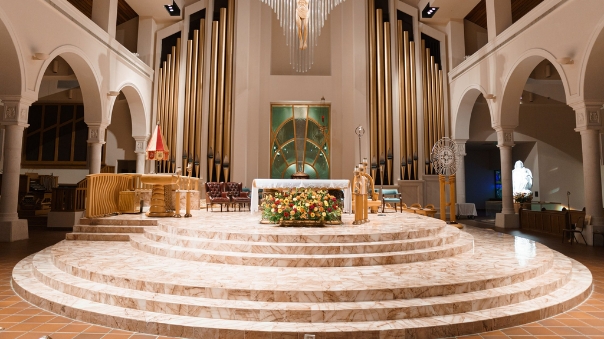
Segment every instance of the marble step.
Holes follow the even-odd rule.
[[[472,250],[473,246],[473,237],[463,232],[455,242],[427,248],[403,251],[351,254],[289,254],[267,253],[251,253],[211,250],[184,247],[156,242],[142,235],[132,235],[129,242],[133,247],[141,251],[157,255],[191,261],[196,261],[232,265],[287,267],[334,267],[367,266],[400,264],[425,261],[454,256]]]
[[[112,286],[155,293],[216,299],[274,302],[351,302],[422,298],[467,293],[512,285],[541,276],[553,267],[555,252],[539,244],[535,245],[540,256],[523,258],[517,254],[491,250],[490,246],[478,247],[473,251],[451,258],[399,265],[318,268],[312,267],[285,267],[233,266],[160,257],[137,250],[124,243],[76,242],[62,242],[49,249],[53,265],[64,272],[77,277]],[[94,252],[96,256],[89,258],[88,252]],[[520,259],[523,265],[517,265]]]
[[[158,226],[158,219],[149,219],[142,215],[138,216],[137,214],[136,218],[130,219],[110,217],[106,218],[80,218],[80,225],[112,225],[135,226]]]
[[[77,241],[120,241],[125,242],[130,241],[130,233],[98,233],[70,233],[66,234],[66,240]]]
[[[275,254],[292,254],[315,255],[340,254],[351,254],[397,252],[429,248],[453,243],[460,238],[460,230],[453,227],[447,227],[440,233],[431,237],[375,242],[349,243],[293,243],[271,242],[255,242],[231,240],[196,238],[167,233],[154,229],[145,229],[144,236],[149,240],[172,246],[218,251]]]
[[[55,267],[52,263],[49,251],[43,251],[35,255],[31,261],[34,276],[46,285],[61,292],[88,300],[116,306],[126,307],[138,310],[169,314],[219,319],[280,322],[303,321],[316,323],[329,322],[391,320],[426,317],[462,313],[504,306],[544,296],[565,285],[571,280],[572,270],[572,262],[567,258],[558,254],[555,259],[554,267],[541,276],[512,285],[467,293],[435,297],[378,301],[352,302],[321,302],[317,303],[305,302],[294,303],[286,302],[262,302],[239,300],[227,300],[169,295],[121,288],[93,282],[67,274]]]
[[[513,326],[546,318],[558,313],[568,310],[585,300],[591,292],[591,274],[587,268],[572,259],[573,269],[570,282],[550,294],[533,299],[510,305],[455,314],[409,319],[350,322],[325,322],[321,323],[299,322],[262,322],[203,318],[187,316],[171,316],[161,313],[137,310],[94,302],[60,292],[45,285],[32,275],[32,255],[19,263],[14,267],[12,285],[16,292],[26,300],[50,311],[79,320],[126,330],[142,332],[157,335],[197,338],[266,338],[289,335],[293,337],[300,333],[317,334],[319,338],[378,338],[382,339],[397,338],[431,338],[453,336],[486,331]]]
[[[143,233],[146,227],[154,227],[152,226],[139,226],[117,225],[73,225],[73,233]]]
[[[196,225],[189,226],[185,225],[175,225],[169,220],[163,221],[159,223],[158,229],[166,233],[195,238],[222,240],[257,242],[300,243],[351,243],[374,242],[414,239],[436,236],[442,232],[444,228],[451,227],[440,221],[427,225],[406,226],[401,224],[390,227],[379,228],[363,225],[345,228],[329,226],[314,228],[281,227],[274,225],[249,225],[249,227],[231,226],[200,227]]]

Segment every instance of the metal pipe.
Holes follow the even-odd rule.
[[[377,78],[376,33],[376,17],[375,0],[369,0],[368,5],[369,47],[369,73],[370,87],[369,100],[370,130],[370,160],[377,156],[378,152],[377,147],[378,143],[377,115]],[[375,176],[372,177],[375,181]]]
[[[163,88],[165,80],[164,79],[164,68],[160,68],[158,78],[158,97],[157,110],[158,110],[157,114],[156,121],[161,123],[164,108],[163,104],[164,98],[164,93]],[[159,172],[159,168],[160,164],[158,161],[155,161],[155,172]]]
[[[393,122],[392,109],[392,98],[391,65],[391,45],[390,22],[384,22],[384,56],[385,74],[384,78],[385,82],[385,93],[384,97],[385,103],[385,113],[386,117],[385,122],[385,129],[386,145],[385,145],[387,164],[386,162],[387,168],[386,184],[391,184],[392,172],[392,159],[393,139],[392,126]]]
[[[411,95],[411,110],[412,124],[411,128],[412,138],[412,142],[413,172],[413,180],[418,180],[418,141],[417,120],[417,116],[416,77],[415,49],[415,43],[411,41],[409,45],[410,53],[411,83],[410,85]]]
[[[164,64],[166,72],[166,80],[164,83],[164,112],[161,123],[164,127],[164,131],[166,130],[169,113],[170,94],[171,74],[171,54],[167,55],[167,60]],[[165,173],[167,164],[165,159],[161,161],[161,173]]]
[[[216,122],[216,105],[217,83],[218,53],[218,45],[219,25],[218,21],[212,21],[212,44],[210,90],[210,106],[208,128],[208,181],[214,181],[213,173],[214,169],[215,142]]]
[[[411,90],[410,92],[411,84],[411,72],[413,71],[410,66],[409,36],[409,34],[406,30],[403,34],[404,58],[404,68],[405,72],[404,76],[405,88],[405,120],[406,132],[405,136],[406,140],[406,170],[410,179],[412,175],[412,134],[411,130],[412,126],[411,121],[411,117],[412,113],[411,108]]]
[[[425,54],[426,56],[425,40],[421,40],[421,45],[420,49],[421,53],[421,59],[420,61],[422,66],[421,68],[422,72],[423,106],[424,132],[423,133],[424,140],[425,166],[425,174],[429,174],[429,164],[430,154],[429,137],[429,133],[427,99],[427,71],[425,59],[426,60]]]
[[[405,107],[405,82],[404,78],[405,74],[403,36],[403,25],[401,20],[397,20],[397,40],[398,72],[399,94],[399,132],[401,168],[401,180],[406,180],[406,166],[407,160],[406,147],[405,116],[406,112]]]
[[[431,148],[434,143],[433,126],[433,113],[432,92],[432,88],[431,79],[432,81],[430,58],[430,51],[427,47],[426,52],[426,58],[425,62],[426,70],[426,78],[427,96],[427,100],[426,104],[428,116],[428,137],[429,135],[428,148],[429,148],[428,152],[430,152]],[[433,174],[433,165],[434,164],[430,163],[430,169],[429,174]]]
[[[216,151],[215,168],[218,181],[220,181],[220,174],[222,166],[222,161],[218,161],[218,156],[223,153],[224,118],[224,99],[226,51],[226,40],[227,8],[221,8],[220,11],[219,45],[218,68],[218,83],[217,87],[218,91],[217,99],[216,146]]]
[[[445,137],[445,116],[444,101],[444,97],[443,93],[444,89],[443,84],[443,74],[442,70],[439,70],[438,76],[439,98],[441,114],[441,137]]]
[[[202,115],[203,81],[205,58],[204,52],[205,40],[205,19],[201,19],[200,24],[198,50],[198,54],[197,97],[198,97],[195,118],[196,116],[195,141],[195,154],[194,158],[195,170],[195,175],[198,179],[200,177],[199,168],[199,164],[201,160],[201,142],[202,120]]]
[[[377,120],[378,128],[378,154],[385,154],[385,137],[384,133],[385,125],[385,108],[384,91],[385,93],[384,84],[384,61],[383,16],[382,9],[376,9],[376,33],[377,46],[376,50],[377,54],[377,100],[378,116]],[[380,177],[380,183],[384,183],[383,177]]]
[[[197,94],[198,90],[197,87],[198,83],[197,79],[198,71],[198,55],[199,31],[194,29],[194,38],[193,36],[191,55],[192,53],[191,66],[191,91],[190,93],[191,99],[189,117],[189,130],[184,132],[189,134],[188,139],[189,141],[187,149],[188,162],[194,162],[195,132],[195,127],[197,111],[196,112],[197,102]]]
[[[192,59],[192,52],[193,44],[191,40],[187,40],[187,45],[186,66],[185,81],[185,103],[184,116],[183,139],[183,166],[187,169],[188,162],[189,156],[188,158],[189,135],[190,114],[191,108],[190,104],[191,96],[191,81]]]
[[[235,0],[228,0],[227,21],[226,61],[225,88],[225,111],[224,144],[223,153],[224,157],[223,164],[224,178],[225,182],[229,182],[229,169],[231,165],[230,156],[231,158],[231,141],[232,119],[232,99],[233,77],[233,57],[234,46]]]
[[[430,58],[431,76],[431,97],[432,117],[432,121],[433,137],[432,144],[434,144],[440,139],[439,132],[438,128],[439,120],[437,97],[436,75],[437,71],[436,68],[435,59],[432,55]]]
[[[179,97],[180,70],[181,56],[181,39],[177,38],[174,61],[174,81],[173,85],[174,89],[174,99]],[[177,142],[177,132],[178,110],[178,100],[173,100],[173,105],[172,109],[174,113],[172,119],[171,123],[172,137],[171,144],[176,146]],[[171,159],[173,159],[173,172],[176,168],[176,148],[171,153]]]
[[[175,100],[177,101],[175,94],[175,87],[174,85],[178,78],[176,71],[175,73],[176,57],[176,48],[174,45],[171,49],[171,53],[168,57],[168,62],[170,73],[169,77],[168,100],[166,108],[166,124],[164,127],[164,131],[166,131],[166,140],[167,146],[170,151],[170,157],[165,159],[166,166],[167,172],[172,172],[172,168],[170,160],[174,155],[174,148],[175,144],[172,138],[174,131],[172,126],[175,119],[174,117],[177,116],[177,111],[173,109]]]

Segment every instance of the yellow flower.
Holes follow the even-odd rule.
[[[282,209],[280,207],[278,210],[278,213],[282,213]]]
[[[315,213],[311,213],[310,215],[313,219],[315,217]]]
[[[271,210],[272,213],[275,213],[275,209],[273,207]]]
[[[318,211],[318,207],[316,207],[315,206],[314,211]]]
[[[308,203],[305,203],[305,206],[308,207],[310,206],[310,203],[306,202]]]
[[[324,213],[323,211],[322,216],[325,217],[326,215],[325,211]]]
[[[328,201],[324,201],[324,205],[327,206],[329,205]]]

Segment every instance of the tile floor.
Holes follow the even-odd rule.
[[[37,339],[47,334],[54,339],[127,339],[165,338],[155,336],[113,329],[73,320],[42,310],[20,299],[11,289],[10,280],[12,269],[16,263],[29,254],[34,253],[65,238],[65,231],[53,231],[30,227],[30,240],[11,243],[0,243],[0,328],[0,339]],[[595,286],[593,294],[585,303],[570,311],[551,318],[520,326],[484,333],[460,337],[458,338],[524,338],[537,338],[541,339],[552,338],[604,338],[604,247],[589,247],[560,242],[560,238],[534,233],[528,233],[520,231],[507,231],[507,233],[532,239],[579,261],[592,271]],[[461,220],[465,224],[480,227],[488,227],[492,225],[476,220]]]

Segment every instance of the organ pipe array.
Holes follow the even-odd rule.
[[[228,8],[220,8],[219,21],[212,22],[212,40],[210,82],[210,97],[208,139],[208,181],[229,181],[230,176],[231,158],[232,101],[233,85],[232,81],[233,77],[234,26],[234,0],[228,0]]]
[[[157,120],[165,135],[165,141],[169,150],[171,150],[169,159],[164,159],[156,162],[156,173],[170,173],[175,171],[176,167],[176,161],[174,153],[177,137],[177,120],[178,105],[177,98],[179,94],[179,86],[178,82],[180,71],[180,54],[181,42],[179,37],[175,46],[171,47],[171,53],[167,55],[166,61],[161,64],[158,77],[158,93],[157,97],[158,103],[157,113],[158,111]]]
[[[425,174],[437,174],[433,165],[428,159],[430,159],[430,153],[433,145],[445,135],[444,118],[445,120],[443,93],[443,75],[439,64],[435,63],[435,58],[430,54],[430,49],[425,47],[425,41],[422,39],[422,71],[424,95],[423,99],[424,107],[424,138]]]
[[[384,19],[384,11],[376,6],[376,0],[368,0],[368,8],[369,95],[370,153],[372,176],[378,184],[390,185],[396,184],[395,178],[406,180],[418,180],[420,173],[435,174],[433,166],[429,163],[431,146],[445,135],[445,118],[443,94],[443,73],[422,38],[420,46],[416,46],[412,33],[403,29],[403,20],[396,20],[396,27],[392,28],[395,44],[391,47],[391,23]],[[400,154],[400,173],[394,167],[393,143],[398,143]],[[418,82],[422,87],[423,98],[418,98]],[[385,164],[383,177],[378,171],[381,164]],[[394,113],[393,102],[398,102],[399,111]],[[423,121],[423,131],[418,130],[419,118]],[[425,160],[425,168],[419,163],[422,153]],[[396,60],[391,60],[391,50],[395,49]],[[393,91],[393,81],[398,83],[398,91]],[[393,126],[394,117],[398,117],[398,126]],[[416,53],[421,54],[421,60],[416,59]],[[418,106],[418,100],[423,100],[423,106]],[[396,18],[395,14],[389,14],[390,18]],[[395,133],[398,128],[398,141]],[[422,113],[418,107],[424,108]]]

